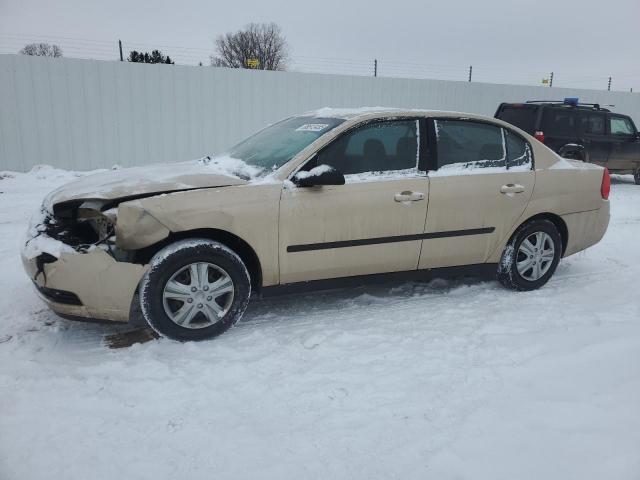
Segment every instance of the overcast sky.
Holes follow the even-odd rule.
[[[106,59],[117,58],[117,39],[123,39],[126,54],[130,48],[159,46],[180,63],[207,63],[216,35],[237,29],[250,22],[276,22],[281,26],[290,44],[293,69],[365,74],[373,70],[373,59],[378,58],[380,75],[411,76],[465,80],[469,64],[473,66],[473,81],[538,84],[553,71],[554,85],[604,89],[611,74],[613,89],[640,91],[640,0],[529,0],[439,1],[411,0],[376,1],[372,0],[251,0],[229,1],[195,0],[163,0],[148,2],[129,0],[0,0],[0,52],[14,52],[29,41],[48,41],[62,45],[65,55]]]

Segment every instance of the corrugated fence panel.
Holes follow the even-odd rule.
[[[577,96],[581,101],[616,105],[612,110],[630,114],[640,126],[640,94],[634,93],[428,80],[240,70],[205,67],[154,65],[72,59],[52,59],[14,55],[0,55],[0,170],[26,171],[39,164],[48,164],[60,168],[81,170],[177,161],[221,152],[251,133],[286,116],[326,106],[342,107],[379,106],[452,110],[493,115],[499,103],[505,101],[543,100]]]

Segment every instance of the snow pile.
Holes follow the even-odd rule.
[[[548,168],[550,169],[575,169],[576,167],[568,160],[556,154],[557,159],[556,163],[555,163]]]
[[[637,480],[640,476],[640,302],[635,287],[640,276],[640,189],[630,176],[612,176],[612,220],[603,241],[585,252],[562,260],[549,284],[537,292],[510,292],[493,282],[469,279],[393,284],[269,299],[252,303],[241,324],[214,341],[189,344],[160,340],[116,351],[103,347],[101,338],[119,327],[62,321],[42,306],[20,264],[19,251],[29,214],[41,204],[43,193],[76,176],[58,172],[49,176],[33,173],[0,177],[0,478],[87,480],[188,478],[192,480],[274,478],[282,480],[314,478],[383,479],[584,479]]]
[[[205,157],[200,160],[203,164],[207,166],[210,172],[213,173],[233,176],[247,180],[253,179],[261,175],[264,171],[264,169],[260,167],[250,165],[240,159],[232,157],[226,154],[224,154],[211,157]]]
[[[339,118],[347,120],[359,116],[371,114],[399,114],[407,112],[410,113],[423,114],[427,113],[435,115],[455,115],[457,119],[484,118],[491,118],[486,116],[471,114],[455,111],[439,110],[412,108],[386,107],[380,106],[351,108],[329,107],[327,106],[301,114],[300,116],[308,116],[316,118]]]
[[[418,172],[417,168],[410,168],[408,169],[394,170],[371,172],[367,172],[355,174],[349,174],[345,175],[346,183],[354,183],[372,181],[391,180],[400,179],[408,177],[414,177],[419,175],[425,176],[423,172]]]
[[[21,253],[28,259],[33,259],[45,252],[59,259],[62,253],[74,253],[73,248],[56,239],[49,237],[45,232],[46,228],[45,224],[49,219],[49,212],[42,206],[31,216],[24,240],[24,246]]]
[[[302,114],[301,116],[311,116],[317,118],[337,118],[348,119],[357,116],[373,113],[387,113],[401,110],[397,108],[393,108],[377,106],[377,107],[344,108],[325,107]]]
[[[182,162],[150,165],[120,169],[87,172],[85,177],[64,185],[47,196],[44,203],[49,211],[55,203],[62,200],[88,198],[105,199],[182,190],[241,184],[262,174],[263,169],[249,165],[242,160],[223,155]]]
[[[485,167],[487,161],[482,161],[449,164],[441,166],[437,171],[429,171],[429,177],[436,177],[479,174],[505,173],[505,167]],[[531,170],[531,164],[516,165],[511,167],[507,171],[514,172],[525,172]]]
[[[41,235],[26,241],[22,254],[28,259],[32,259],[37,257],[43,253],[46,253],[58,258],[64,253],[73,253],[76,251],[71,247],[58,240],[52,238],[42,233]]]
[[[328,165],[320,165],[315,167],[308,171],[298,171],[295,176],[295,177],[300,180],[318,177],[325,173],[332,171],[332,167]]]
[[[598,169],[603,167],[594,164],[581,161],[582,160],[568,159],[564,158],[556,154],[557,160],[549,169],[554,169],[552,170],[561,169],[574,169],[578,168],[583,169]]]

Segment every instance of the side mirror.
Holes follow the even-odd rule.
[[[308,171],[298,171],[292,178],[292,182],[299,187],[308,187],[330,185],[345,185],[345,178],[343,174],[335,168],[328,165],[320,165]]]

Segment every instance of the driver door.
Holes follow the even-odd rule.
[[[346,185],[303,187],[285,186],[281,195],[279,231],[280,282],[287,283],[399,271],[416,270],[418,263],[427,210],[429,181],[424,171],[418,170],[420,121],[412,119],[369,122],[344,133],[312,158],[302,169],[307,170],[319,165],[330,165],[345,174]]]

